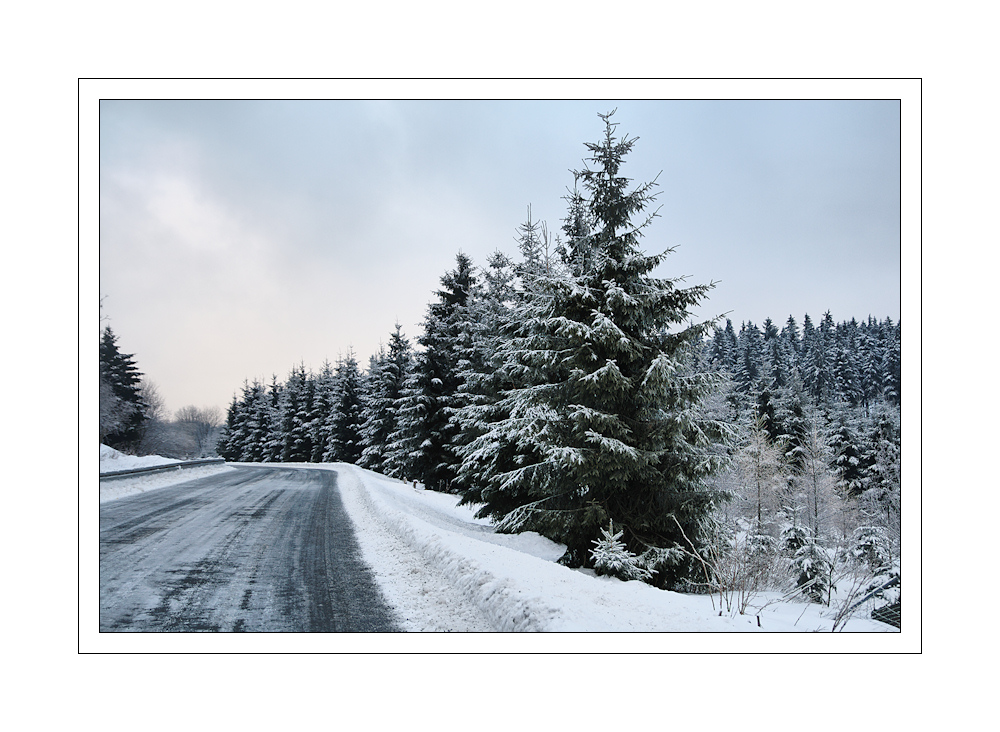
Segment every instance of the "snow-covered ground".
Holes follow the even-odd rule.
[[[496,534],[487,521],[474,518],[474,508],[457,505],[457,496],[431,492],[350,465],[338,464],[339,482],[345,504],[356,525],[363,551],[395,605],[401,603],[393,597],[399,582],[404,582],[417,554],[415,571],[432,569],[481,611],[494,630],[519,631],[658,632],[806,632],[831,630],[834,616],[830,608],[812,603],[784,601],[772,592],[755,599],[746,615],[722,610],[718,597],[694,596],[662,591],[638,581],[626,582],[555,564],[564,547],[533,533],[514,535]],[[412,551],[407,557],[368,549],[386,531]],[[843,629],[848,632],[896,632],[893,627],[860,616],[850,619]]]
[[[549,631],[601,633],[783,633],[831,631],[834,611],[823,605],[787,600],[771,592],[755,597],[745,615],[722,608],[718,596],[694,596],[659,590],[638,581],[625,582],[556,564],[564,547],[532,532],[515,535],[496,534],[488,521],[475,518],[473,507],[459,506],[457,496],[432,492],[347,464],[293,464],[297,468],[336,470],[343,502],[356,528],[359,545],[406,631]],[[212,465],[164,474],[152,474],[111,482],[101,488],[101,502],[182,482],[213,472],[231,470],[232,466]],[[895,628],[869,619],[861,609],[842,629],[850,633],[897,633]]]
[[[228,466],[219,464],[198,466],[175,471],[140,474],[132,477],[105,481],[100,484],[100,503],[156,489],[169,486],[233,469]],[[157,456],[139,456],[127,455],[102,444],[100,448],[100,471],[102,475],[110,472],[175,464],[183,461]]]

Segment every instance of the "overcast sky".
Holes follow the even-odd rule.
[[[718,282],[699,316],[728,313],[733,322],[820,318],[829,309],[835,319],[900,317],[900,115],[896,101],[580,101],[576,102],[102,101],[100,107],[100,287],[106,320],[144,374],[156,384],[169,412],[189,404],[225,408],[245,379],[283,380],[300,361],[313,371],[352,348],[363,368],[398,321],[413,342],[430,301],[459,249],[481,266],[492,251],[517,252],[514,237],[531,204],[533,216],[556,230],[566,210],[562,199],[588,154],[584,145],[604,135],[598,113],[617,108],[618,132],[639,138],[622,172],[639,184],[658,176],[660,213],[642,241],[648,253],[678,246],[655,274],[662,277],[688,276],[690,284]]]

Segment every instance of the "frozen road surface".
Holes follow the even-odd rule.
[[[385,632],[399,630],[368,567],[364,564],[350,522],[341,502],[336,472],[285,468],[239,467],[218,475],[102,504],[100,508],[100,631]]]

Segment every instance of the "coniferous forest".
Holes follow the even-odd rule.
[[[227,460],[247,462],[346,462],[456,495],[505,532],[534,531],[567,546],[562,563],[674,590],[721,593],[730,604],[759,589],[795,589],[822,603],[838,582],[885,595],[885,619],[899,624],[901,325],[887,318],[835,322],[830,312],[794,316],[776,313],[762,323],[692,320],[692,311],[709,301],[712,287],[653,275],[672,252],[645,253],[640,241],[655,219],[656,183],[633,184],[621,170],[636,140],[619,134],[609,113],[599,142],[587,143],[586,167],[574,173],[557,233],[530,217],[518,227],[516,258],[498,251],[480,264],[459,252],[427,309],[422,331],[412,341],[397,324],[364,368],[351,352],[313,373],[298,364],[285,379],[247,381],[231,401],[216,451]]]

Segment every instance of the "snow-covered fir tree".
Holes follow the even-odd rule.
[[[795,553],[793,565],[797,573],[796,583],[802,592],[814,602],[826,604],[829,599],[829,592],[832,588],[832,580],[831,573],[833,566],[829,551],[818,543],[811,535]]]
[[[731,320],[727,319],[725,329],[715,329],[708,357],[709,362],[717,369],[723,369],[731,373],[735,373],[735,367],[737,360],[738,344]]]
[[[624,580],[649,580],[655,572],[645,567],[642,558],[630,552],[622,541],[623,531],[614,532],[613,520],[608,529],[602,529],[600,538],[593,541],[594,547],[590,550],[594,569],[597,575],[609,575]]]
[[[837,411],[832,424],[828,442],[833,457],[831,466],[835,473],[838,482],[850,496],[856,498],[863,492],[860,454],[860,439],[858,433],[859,416],[855,410],[843,408]]]
[[[387,357],[384,345],[380,343],[379,350],[369,358],[369,366],[366,372],[362,374],[361,383],[362,420],[360,428],[362,452],[357,465],[385,474],[384,448],[391,430],[382,434],[382,425],[392,421],[386,418],[391,415],[392,403],[386,404],[380,397],[383,378],[383,370]]]
[[[347,355],[339,359],[334,373],[334,408],[326,417],[329,427],[329,437],[323,457],[324,462],[340,462],[357,463],[361,456],[363,447],[361,433],[362,411],[360,375],[356,358],[352,349]]]
[[[318,375],[312,378],[315,384],[314,409],[309,431],[312,447],[312,451],[309,458],[310,462],[322,462],[331,436],[332,426],[329,416],[334,410],[337,398],[336,377],[333,366],[325,359]]]
[[[315,396],[315,384],[311,376],[307,374],[303,363],[298,368],[294,368],[282,392],[278,406],[281,449],[280,462],[310,462],[313,450],[311,431]]]
[[[138,370],[132,354],[122,353],[118,348],[117,339],[109,325],[102,332],[99,349],[100,369],[100,441],[111,447],[125,451],[134,451],[141,441],[145,424],[148,420],[148,407],[141,395],[142,373]]]
[[[898,558],[901,534],[901,437],[898,411],[890,404],[883,404],[875,411],[870,422],[859,461],[861,465],[861,481],[862,492],[860,498],[861,509],[869,525],[881,526],[885,529],[890,541],[890,550]]]
[[[226,419],[220,431],[220,435],[215,448],[218,455],[228,461],[234,461],[238,459],[240,450],[236,442],[236,436],[241,410],[240,403],[235,394],[227,410]]]
[[[697,404],[713,387],[714,376],[688,368],[688,358],[710,324],[688,325],[690,309],[705,297],[710,286],[678,287],[678,280],[652,278],[650,273],[668,254],[646,256],[638,240],[655,215],[646,210],[655,197],[652,182],[633,188],[619,170],[636,139],[616,136],[611,115],[601,115],[606,127],[603,141],[587,145],[593,165],[576,174],[584,190],[591,232],[567,243],[567,260],[578,263],[579,271],[525,273],[523,301],[517,302],[502,347],[502,367],[514,385],[499,401],[503,417],[489,424],[487,431],[462,449],[464,473],[479,481],[476,499],[484,503],[478,514],[493,517],[504,531],[534,530],[568,546],[563,562],[573,566],[592,565],[590,550],[613,519],[626,547],[636,555],[700,542],[700,523],[717,496],[705,489],[704,479],[716,464],[711,435],[720,425],[699,421]],[[656,583],[670,587],[694,569],[676,564],[652,567]]]
[[[267,396],[267,389],[256,379],[250,384],[245,384],[243,401],[245,405],[244,418],[241,422],[238,437],[240,452],[239,460],[243,462],[262,462],[267,454],[267,445],[274,428],[272,418],[272,413]]]
[[[267,388],[267,418],[266,422],[269,426],[261,459],[262,462],[283,462],[283,454],[287,437],[282,408],[287,384],[279,384],[277,374],[272,374],[271,384]]]
[[[361,427],[362,454],[358,464],[363,467],[397,477],[405,477],[388,461],[390,438],[398,429],[395,406],[402,395],[405,383],[412,369],[413,354],[410,342],[403,334],[400,324],[396,323],[394,332],[390,335],[388,351],[384,350],[372,357],[365,379],[364,398],[364,415]]]
[[[490,422],[495,419],[497,402],[504,390],[510,386],[497,362],[499,348],[503,338],[503,330],[508,320],[513,299],[517,296],[514,287],[516,276],[515,266],[512,260],[500,252],[496,252],[488,258],[486,267],[481,270],[481,283],[472,292],[466,306],[468,316],[463,322],[464,326],[459,371],[461,383],[457,392],[451,419],[455,435],[452,442],[457,455],[461,453],[461,448],[482,435]],[[472,500],[477,493],[476,481],[462,471],[461,463],[455,481],[466,501]]]
[[[453,417],[461,403],[457,393],[462,383],[461,364],[468,319],[467,303],[476,283],[473,261],[461,251],[456,257],[456,267],[441,278],[443,288],[436,293],[438,300],[429,306],[422,335],[417,339],[422,349],[415,357],[412,372],[396,404],[397,430],[390,436],[389,461],[394,472],[419,481],[432,490],[454,491],[459,461],[455,451],[458,426]]]

